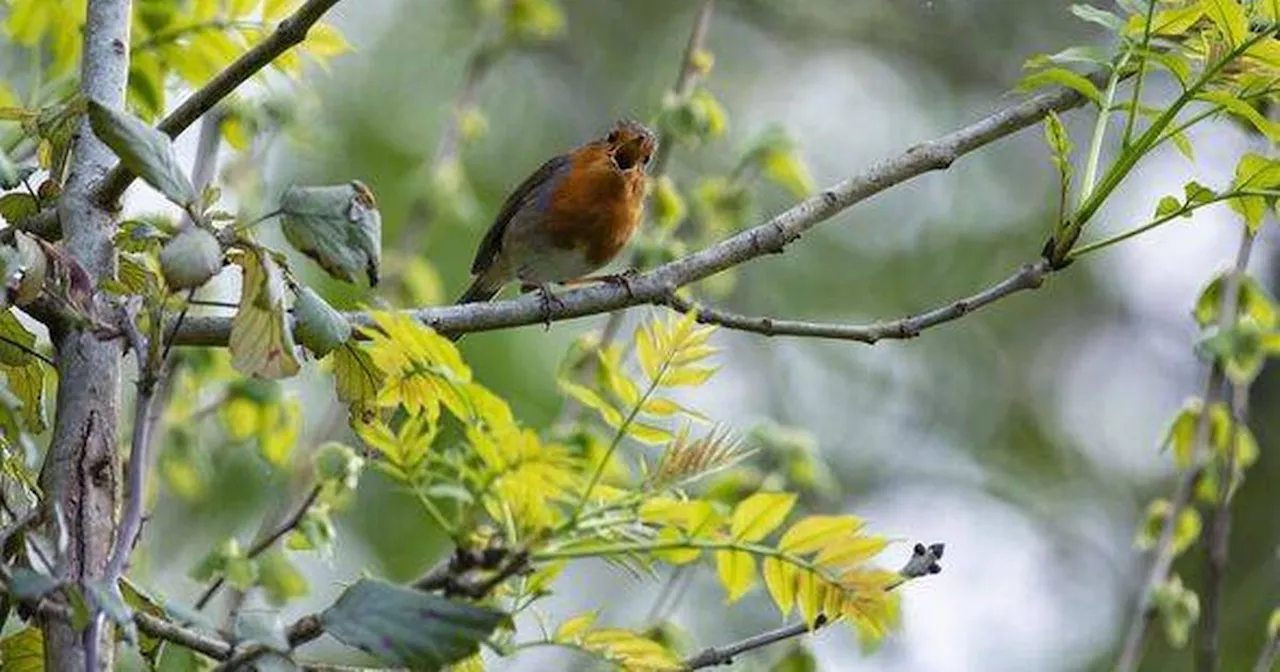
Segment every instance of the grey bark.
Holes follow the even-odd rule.
[[[101,576],[112,544],[115,513],[119,498],[119,414],[122,346],[118,339],[105,341],[75,328],[53,335],[57,354],[59,381],[53,435],[41,481],[47,501],[59,506],[70,542],[59,563],[59,574],[77,584]],[[93,200],[91,191],[117,161],[111,151],[93,135],[85,118],[73,143],[69,176],[58,207],[66,248],[95,281],[114,276],[115,260],[111,240],[116,224],[113,213]],[[113,109],[123,107],[127,77],[131,0],[88,0],[82,61],[80,93]],[[50,619],[44,623],[46,668],[65,672],[85,669],[85,644],[80,633],[63,621]],[[111,648],[103,645],[99,661],[109,670],[112,666]],[[108,627],[103,635],[112,636]]]

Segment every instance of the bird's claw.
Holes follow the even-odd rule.
[[[607,284],[624,287],[629,299],[635,300],[634,288],[630,282],[639,276],[638,270],[634,268],[628,268],[618,273],[600,276],[598,279]]]
[[[541,284],[525,287],[526,292],[535,290],[539,293],[543,314],[545,330],[549,331],[552,322],[553,312],[552,304],[562,309],[566,307],[563,301],[553,293],[549,284]]]

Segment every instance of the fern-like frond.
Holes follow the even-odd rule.
[[[738,436],[725,426],[717,426],[701,437],[690,440],[689,427],[685,424],[663,453],[658,463],[650,475],[647,487],[655,491],[661,491],[686,485],[698,479],[736,463],[748,455],[751,451],[744,449]]]

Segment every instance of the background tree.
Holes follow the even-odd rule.
[[[4,666],[298,667],[322,660],[420,667],[549,666],[543,648],[570,649],[632,669],[689,669],[747,661],[792,670],[818,664],[803,634],[842,619],[869,645],[897,626],[903,592],[923,601],[961,584],[980,595],[943,603],[941,614],[1003,612],[1005,624],[1087,615],[1091,622],[1001,639],[1001,660],[1018,669],[1108,664],[1268,669],[1276,653],[1274,549],[1265,425],[1246,421],[1250,392],[1275,344],[1275,306],[1248,268],[1280,182],[1269,148],[1278,128],[1266,113],[1278,69],[1275,3],[1195,0],[1071,8],[1098,40],[1062,51],[1065,11],[991,0],[960,8],[894,3],[612,3],[523,0],[342,5],[342,33],[322,21],[338,1],[11,0],[4,6],[8,53],[0,86],[6,302],[0,362],[4,368]],[[532,165],[618,116],[642,117],[661,132],[646,226],[627,263],[643,270],[629,285],[566,290],[549,314],[534,296],[482,306],[440,307],[519,163]],[[1161,294],[1151,311],[1145,259],[1177,259],[1174,223],[1212,211],[1230,215],[1234,261],[1224,273],[1190,263],[1186,295]],[[895,533],[965,540],[958,578],[905,592],[903,581],[938,571],[942,545],[906,544],[896,573],[877,560],[888,542],[844,509],[872,512]],[[1047,142],[986,151],[952,169],[942,196],[913,180],[1042,121]],[[909,646],[917,627],[880,655],[911,668],[999,664],[990,653],[933,660]],[[1107,454],[1119,444],[1149,455],[1163,414],[1173,476]],[[567,331],[507,328],[609,313],[565,349]],[[1025,99],[993,103],[1027,53],[1051,51],[1026,62]],[[1171,196],[1149,173],[1168,166],[1169,150],[1189,158]],[[1012,559],[1029,556],[1036,576],[1072,576],[1031,594]],[[852,227],[817,226],[877,194]],[[859,345],[906,338],[965,318],[928,338],[867,352]],[[1116,560],[1137,527],[1144,568]],[[982,563],[998,568],[1000,595],[982,592]],[[456,347],[441,335],[497,330]],[[955,38],[980,25],[986,50]],[[631,591],[617,591],[617,572],[638,576]],[[1116,266],[1112,249],[1145,248]],[[765,336],[805,337],[761,348]],[[1100,594],[1115,613],[1097,619]]]

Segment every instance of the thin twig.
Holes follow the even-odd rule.
[[[808,230],[864,200],[922,174],[944,169],[970,152],[1039,122],[1051,111],[1063,111],[1080,105],[1083,96],[1067,88],[1037,94],[950,134],[914,147],[899,156],[878,163],[862,174],[835,185],[756,226],[739,233],[715,245],[636,276],[627,283],[603,283],[565,291],[549,306],[534,295],[496,302],[422,308],[406,311],[407,315],[445,333],[458,334],[545,323],[598,314],[633,305],[665,303],[671,291],[767,254],[778,253]],[[174,337],[179,345],[223,346],[228,342],[232,318],[224,316],[190,317]],[[369,313],[345,313],[345,317],[356,326],[371,326]]]
[[[1201,471],[1199,460],[1208,447],[1210,435],[1210,410],[1220,397],[1224,378],[1223,365],[1216,358],[1210,366],[1201,395],[1203,402],[1192,449],[1191,464],[1179,480],[1169,510],[1152,553],[1152,559],[1137,602],[1137,608],[1129,627],[1116,668],[1116,672],[1129,672],[1135,669],[1141,659],[1148,630],[1155,618],[1154,599],[1156,592],[1166,581],[1174,559],[1174,540],[1177,522],[1182,512],[1189,504],[1194,487]],[[1225,331],[1236,321],[1241,278],[1248,264],[1253,245],[1253,236],[1246,227],[1243,233],[1232,269],[1226,276],[1221,301],[1218,329]]]
[[[304,499],[288,518],[283,521],[271,532],[254,543],[246,553],[247,558],[253,559],[270,548],[283,537],[295,529],[299,525],[321,493],[321,486],[317,485],[312,488]],[[225,577],[219,577],[208,587],[194,605],[197,610],[203,609],[225,583]]]
[[[291,15],[280,22],[272,34],[240,57],[216,75],[203,87],[191,95],[158,124],[157,128],[171,137],[175,137],[233,92],[237,88],[288,50],[304,41],[309,31],[338,0],[309,0]],[[107,176],[95,192],[96,199],[101,203],[115,204],[136,176],[119,164]]]
[[[1215,672],[1219,667],[1219,658],[1222,616],[1222,602],[1229,559],[1229,546],[1232,517],[1230,502],[1233,495],[1234,476],[1239,436],[1242,427],[1246,427],[1249,386],[1245,384],[1232,384],[1231,389],[1229,446],[1220,472],[1214,510],[1207,531],[1207,545],[1205,557],[1205,595],[1202,623],[1198,629],[1197,668],[1200,672]]]
[[[684,669],[691,670],[731,664],[738,655],[782,641],[816,631],[826,625],[829,621],[825,614],[819,614],[812,625],[802,622],[755,635],[722,647],[711,647],[685,660]],[[885,590],[893,590],[909,580],[940,572],[941,568],[939,562],[942,557],[944,548],[943,544],[934,544],[927,546],[918,542],[913,549],[913,555],[899,572],[902,580],[888,586]]]
[[[101,579],[107,590],[118,592],[118,583],[124,572],[142,526],[146,476],[149,463],[150,431],[154,426],[152,416],[156,388],[161,375],[157,361],[152,358],[148,342],[138,329],[137,320],[140,300],[135,300],[120,310],[120,322],[130,346],[134,350],[139,375],[130,453],[126,468],[127,491],[113,546]],[[96,671],[96,646],[100,639],[106,616],[101,610],[103,605],[94,606],[94,614],[85,637],[87,652],[87,669]]]
[[[770,336],[797,336],[851,341],[872,344],[884,339],[909,339],[918,336],[923,330],[955,320],[1017,292],[1039,288],[1053,271],[1044,259],[1026,265],[1003,280],[978,293],[917,315],[894,320],[863,325],[822,323],[782,320],[765,317],[746,316],[700,305],[673,294],[665,301],[671,308],[683,312],[697,310],[697,321]]]

